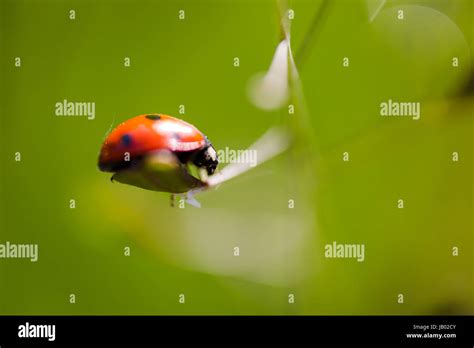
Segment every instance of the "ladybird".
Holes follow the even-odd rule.
[[[134,117],[120,124],[109,133],[101,148],[98,162],[98,166],[101,171],[114,173],[111,180],[151,190],[173,193],[182,193],[207,186],[206,181],[191,174],[191,163],[209,175],[213,175],[218,165],[217,152],[205,135],[194,126],[180,119],[165,114],[146,114]]]

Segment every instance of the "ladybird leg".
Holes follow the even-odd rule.
[[[173,209],[175,206],[175,194],[171,194],[170,197],[170,205]]]

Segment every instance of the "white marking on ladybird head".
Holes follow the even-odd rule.
[[[212,161],[216,161],[217,159],[217,154],[215,150],[211,145],[207,150],[208,154]]]

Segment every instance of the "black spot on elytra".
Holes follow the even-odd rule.
[[[121,137],[121,141],[123,145],[128,146],[132,143],[132,137],[128,134],[126,134]]]
[[[161,118],[160,115],[147,115],[146,118],[153,120],[159,120]]]

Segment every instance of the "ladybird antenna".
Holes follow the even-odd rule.
[[[228,165],[219,172],[209,177],[206,182],[209,187],[213,187],[218,185],[240,175],[278,155],[286,150],[290,144],[289,134],[281,128],[275,127],[270,129],[266,132],[252,145],[248,149],[256,152],[257,156],[257,162],[254,167],[250,163],[246,163],[242,160],[241,155],[238,156],[235,162]]]

